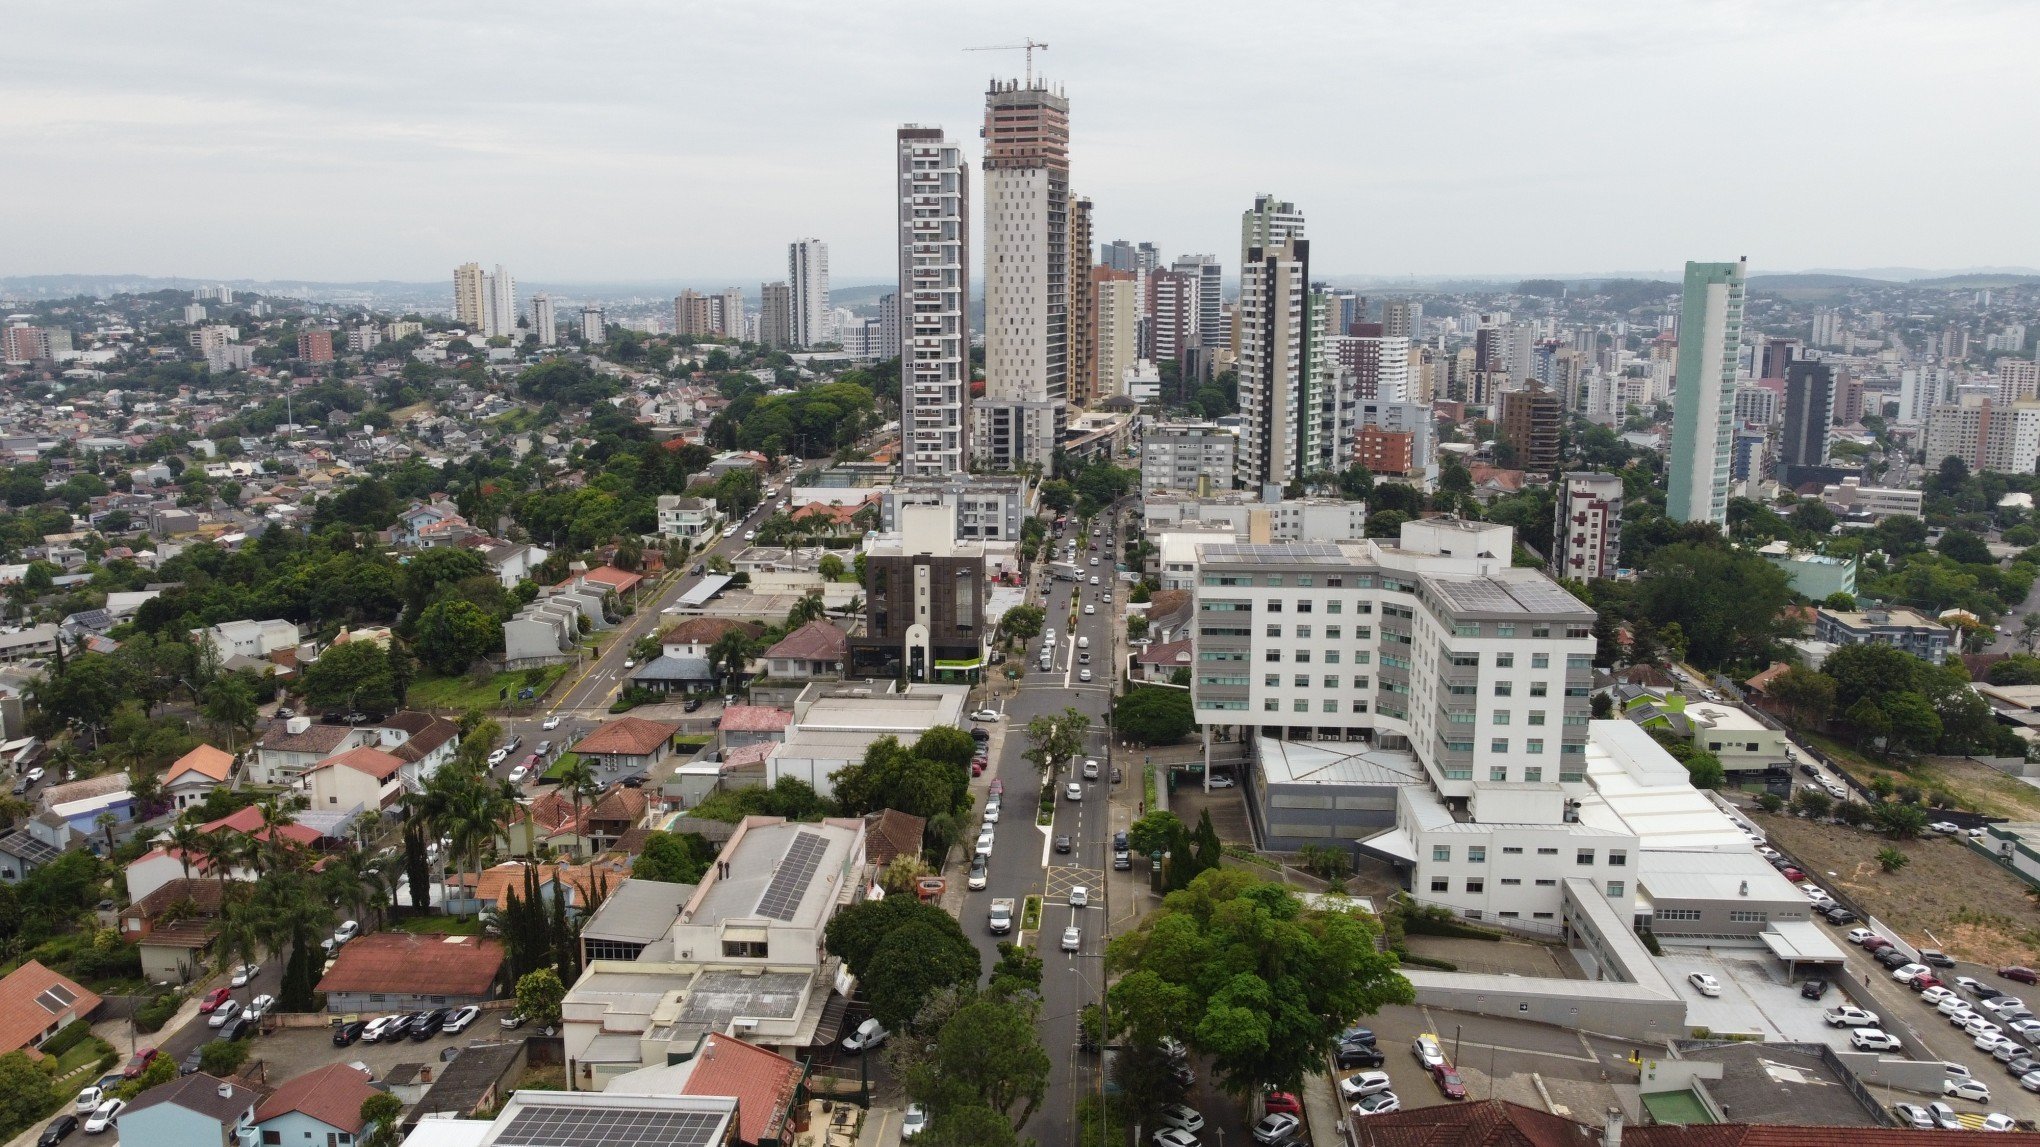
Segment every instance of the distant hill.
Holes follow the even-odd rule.
[[[1993,289],[2040,284],[2040,275],[2029,274],[1977,272],[1936,278],[1915,280],[1908,284],[1915,287],[1955,289]]]
[[[1829,273],[1800,273],[1796,274],[1762,274],[1750,276],[1747,281],[1748,288],[1754,290],[1844,289],[1856,287],[1886,287],[1897,285],[1888,280]]]

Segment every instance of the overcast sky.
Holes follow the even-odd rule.
[[[828,240],[838,281],[891,275],[891,131],[903,120],[944,125],[974,159],[986,79],[1021,72],[1022,54],[960,49],[1045,38],[1035,64],[1071,98],[1073,187],[1095,200],[1098,237],[1156,241],[1166,256],[1211,250],[1236,271],[1239,214],[1259,190],[1295,200],[1307,215],[1316,272],[1354,275],[1588,273],[1676,268],[1684,259],[1749,257],[1754,272],[1822,267],[2040,265],[2040,156],[2032,82],[2040,3],[2005,2],[1491,3],[1037,0],[1028,4],[643,0],[175,4],[10,0],[15,47],[0,75],[0,124],[11,159],[0,185],[0,273],[146,273],[204,278],[439,279],[470,258],[549,282],[713,278],[746,285],[784,277],[785,242],[809,234]]]

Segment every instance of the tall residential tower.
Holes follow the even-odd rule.
[[[790,242],[788,252],[788,280],[792,293],[791,304],[792,344],[799,349],[830,341],[831,316],[827,244],[819,239],[808,238]]]
[[[959,146],[946,140],[940,127],[905,125],[898,129],[896,143],[898,186],[898,283],[895,324],[900,343],[882,349],[882,356],[900,355],[903,365],[901,472],[905,477],[938,477],[965,472],[969,445],[970,383],[968,291],[969,171]]]
[[[1733,439],[1734,394],[1741,338],[1747,259],[1731,263],[1686,263],[1682,309],[1678,332],[1673,436],[1667,487],[1667,513],[1674,520],[1725,524]]]
[[[1069,213],[1068,100],[1040,79],[995,81],[987,92],[984,126],[985,399],[973,418],[974,450],[991,469],[1017,469],[1032,464],[1047,472],[1066,423],[1069,392],[1069,303],[1072,262]],[[1087,253],[1074,257],[1079,268],[1087,261]]]

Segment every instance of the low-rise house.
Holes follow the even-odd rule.
[[[373,727],[357,727],[316,722],[300,715],[272,725],[256,744],[247,779],[256,784],[281,787],[295,785],[313,765],[348,749],[380,739]]]
[[[882,869],[899,856],[918,856],[923,849],[927,819],[889,808],[865,815],[866,862]]]
[[[717,679],[712,665],[707,657],[661,655],[647,660],[632,671],[630,679],[632,685],[661,693],[684,693],[709,691],[715,687]]]
[[[442,765],[456,756],[460,745],[460,728],[456,722],[435,715],[413,711],[402,711],[388,717],[375,728],[375,745],[404,761],[403,776],[408,785],[419,785],[432,776]]]
[[[1956,644],[1955,631],[1909,609],[1883,609],[1859,611],[1844,611],[1822,608],[1817,611],[1814,636],[1816,641],[1838,645],[1877,643],[1889,645],[1938,665],[1944,661]]]
[[[779,680],[798,680],[841,677],[848,657],[848,636],[840,627],[828,621],[819,619],[807,623],[767,649],[763,655],[763,671],[767,677]]]
[[[493,998],[504,954],[501,943],[490,937],[422,935],[399,932],[378,932],[361,936],[342,947],[318,985],[330,1013],[415,1010],[483,1003]]]
[[[657,501],[658,531],[662,536],[697,539],[712,531],[720,519],[715,500],[676,494],[660,495]]]
[[[613,887],[597,908],[583,921],[579,934],[583,963],[598,959],[634,961],[647,947],[664,936],[697,886],[630,877]]]
[[[30,958],[0,981],[0,1054],[37,1047],[72,1021],[89,1018],[101,1004],[101,997]]]
[[[652,721],[629,716],[624,716],[606,722],[574,746],[574,752],[584,757],[592,757],[602,766],[628,772],[648,769],[666,759],[672,738],[680,732],[680,726],[675,723]]]
[[[220,876],[202,855],[187,856],[172,845],[160,842],[158,846],[130,863],[124,872],[130,901],[140,900],[172,880],[193,875]],[[257,841],[268,841],[272,831],[264,824],[262,807],[252,805],[200,826],[200,831],[240,834]],[[291,821],[274,830],[291,845],[302,848],[315,848],[322,837],[319,830]],[[255,881],[259,874],[250,866],[235,864],[226,871],[225,880]]]
[[[469,901],[468,911],[503,910],[511,898],[524,898],[528,871],[535,877],[539,897],[548,902],[561,901],[572,914],[585,912],[589,904],[599,902],[628,879],[628,866],[611,861],[594,861],[584,864],[535,864],[510,860],[483,870],[479,875],[468,873],[455,877],[452,883],[460,889],[452,908],[458,912],[464,906],[458,901]]]
[[[785,710],[763,706],[738,704],[727,706],[719,719],[717,728],[718,748],[725,752],[753,744],[784,742],[786,733],[793,720],[793,714]]]
[[[224,892],[220,880],[196,876],[174,878],[132,903],[120,915],[121,938],[138,945],[144,977],[151,982],[188,983],[198,972],[202,955],[212,942]]]
[[[306,771],[305,778],[310,787],[311,808],[327,812],[351,813],[357,810],[382,810],[396,803],[406,789],[400,773],[405,764],[401,758],[377,748],[360,746],[325,759]]]
[[[247,1085],[226,1081],[201,1072],[168,1081],[136,1096],[120,1114],[118,1126],[121,1141],[153,1147],[248,1147],[241,1133],[252,1126],[261,1092]]]
[[[658,638],[664,655],[670,657],[691,657],[707,659],[717,642],[730,632],[742,632],[746,638],[755,639],[763,631],[755,624],[722,618],[694,617],[678,623],[663,631]]]
[[[1785,767],[1788,763],[1785,731],[1770,727],[1741,709],[1728,704],[1694,702],[1686,705],[1683,713],[1690,724],[1694,747],[1717,756],[1725,773]]]
[[[99,816],[110,813],[118,824],[125,824],[134,818],[135,805],[128,774],[125,770],[43,788],[38,798],[39,810],[62,818],[75,831],[88,835],[100,832]]]
[[[18,883],[34,871],[55,861],[66,850],[82,839],[82,834],[72,829],[67,821],[53,813],[45,811],[30,818],[20,826],[0,837],[0,883]]]
[[[298,626],[286,620],[271,619],[267,620],[244,620],[220,623],[204,629],[191,630],[190,635],[194,641],[210,641],[222,663],[236,656],[259,659],[281,650],[295,648],[302,639]]]
[[[512,664],[555,661],[574,650],[579,636],[579,623],[582,613],[572,602],[560,599],[565,595],[556,595],[552,598],[533,601],[502,623],[506,662]]]
[[[626,596],[644,581],[641,575],[605,565],[573,574],[554,587],[561,590],[591,590],[597,594],[614,593],[620,596]]]
[[[775,1147],[790,1141],[794,1107],[805,1071],[799,1062],[726,1034],[712,1033],[704,1039],[702,1053],[679,1063],[646,1067],[618,1078],[610,1084],[609,1093],[735,1098],[738,1125],[733,1143],[742,1147]]]
[[[1151,643],[1136,656],[1136,678],[1146,682],[1168,683],[1179,669],[1189,669],[1193,657],[1192,644],[1189,639],[1175,641]]]
[[[161,785],[161,793],[176,811],[203,802],[209,792],[228,783],[234,761],[234,756],[208,744],[200,744],[171,765]]]
[[[61,636],[57,623],[42,623],[33,627],[0,627],[0,663],[14,663],[31,659],[54,657]]]
[[[358,1141],[364,1125],[360,1112],[364,1101],[377,1093],[367,1073],[349,1063],[332,1063],[285,1081],[255,1108],[253,1121],[263,1144],[292,1145],[339,1145]]]

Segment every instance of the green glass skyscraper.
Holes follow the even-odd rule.
[[[1734,391],[1738,367],[1747,259],[1731,263],[1690,262],[1686,264],[1676,363],[1673,436],[1667,490],[1667,513],[1675,521],[1705,521],[1725,526],[1733,436]]]

